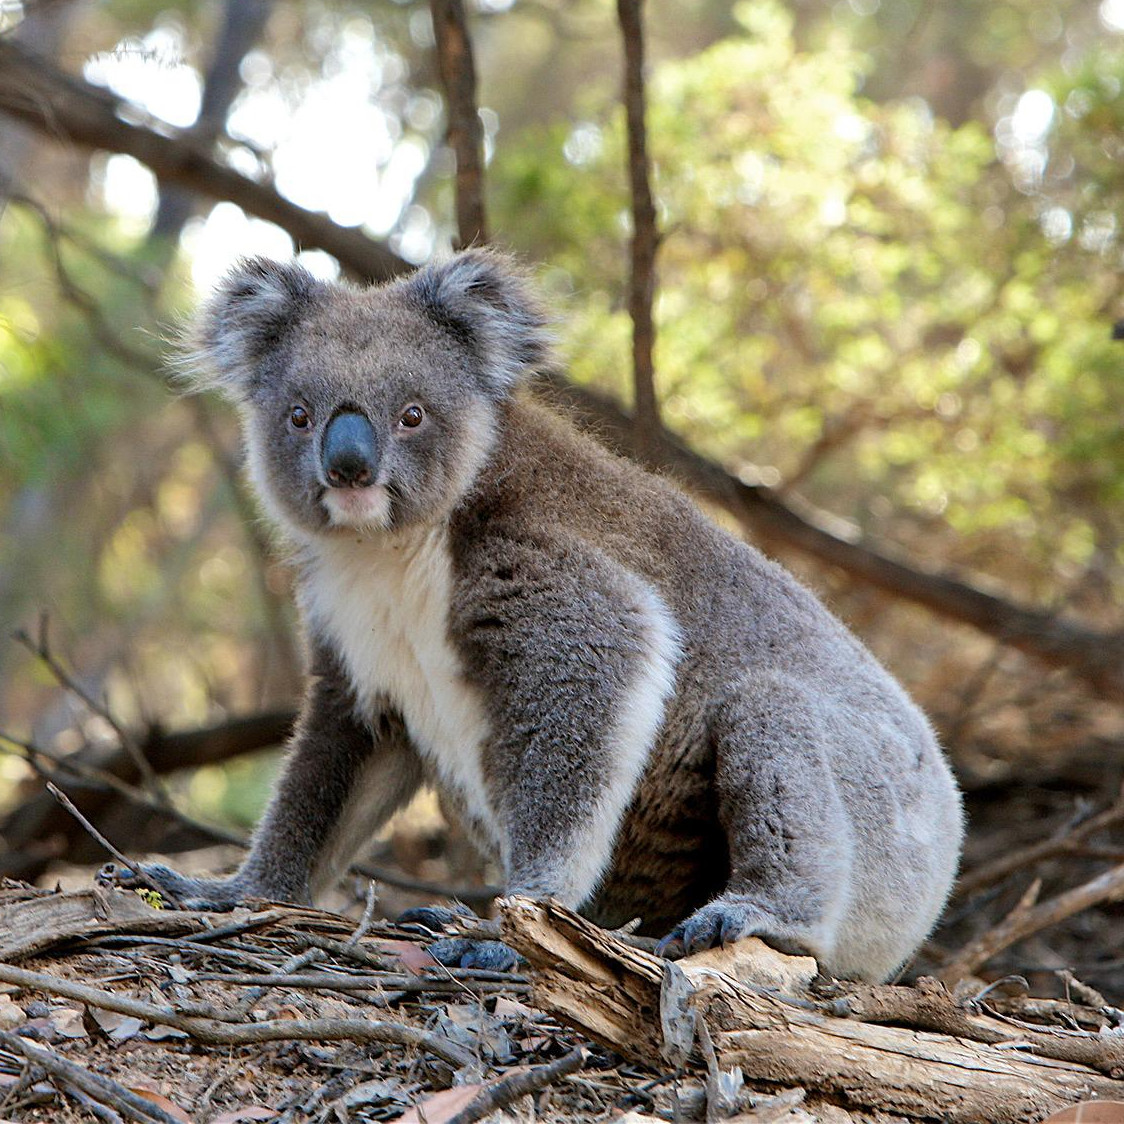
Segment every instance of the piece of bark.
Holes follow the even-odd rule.
[[[819,971],[814,958],[809,956],[793,956],[780,953],[756,937],[750,937],[727,945],[697,953],[677,961],[678,966],[696,984],[703,980],[707,972],[718,972],[739,982],[778,990],[790,995],[804,994]]]
[[[95,887],[89,890],[61,892],[44,892],[31,897],[21,896],[6,904],[0,896],[0,961],[15,962],[70,940],[118,932],[177,935],[203,930],[212,915],[155,909],[133,892],[102,887]]]
[[[907,1027],[880,1025],[828,1014],[809,1002],[744,984],[709,969],[692,981],[690,1002],[709,1027],[720,1066],[740,1066],[748,1079],[803,1087],[853,1108],[963,1124],[1032,1122],[1085,1098],[1120,1099],[1124,1084],[1083,1065],[1024,1052],[1031,1044],[1023,1028],[1011,1027],[1005,1041],[989,1044]],[[635,1060],[651,1064],[661,1051],[660,992],[665,975],[683,980],[689,977],[659,958],[633,948],[556,903],[514,898],[499,901],[504,938],[532,964],[535,1001],[567,1022]],[[1099,1036],[1068,1032],[1096,1049],[1120,1050]]]

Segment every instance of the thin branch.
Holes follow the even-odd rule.
[[[104,849],[123,866],[133,870],[138,880],[174,906],[179,904],[177,899],[157,882],[149,878],[137,864],[121,852],[103,835],[98,831],[65,794],[56,786],[48,781],[45,786],[63,806]]]
[[[486,1116],[510,1106],[522,1097],[539,1091],[584,1067],[588,1058],[588,1047],[579,1045],[562,1057],[550,1063],[534,1067],[528,1070],[518,1071],[486,1085],[468,1105],[449,1119],[445,1124],[473,1124]]]
[[[1000,881],[1016,871],[1062,854],[1082,853],[1085,841],[1109,827],[1124,821],[1124,786],[1111,806],[1047,839],[998,857],[977,866],[962,875],[956,886],[956,895],[963,897]]]
[[[1120,864],[1085,883],[1062,893],[1038,905],[1030,904],[1030,890],[1012,912],[997,925],[968,944],[938,973],[940,980],[951,983],[973,973],[999,952],[1035,933],[1057,924],[1078,913],[1097,905],[1124,900],[1124,864]],[[1032,889],[1041,884],[1037,880]]]
[[[447,141],[454,154],[456,165],[456,206],[458,241],[461,247],[484,243],[488,239],[483,188],[483,132],[476,100],[476,74],[465,12],[461,0],[430,0],[439,69],[446,96],[448,124]]]
[[[216,1020],[183,1015],[173,1006],[161,1006],[51,975],[27,970],[0,962],[0,980],[20,987],[58,995],[97,1007],[179,1029],[201,1042],[213,1045],[244,1045],[278,1041],[338,1041],[375,1042],[421,1049],[432,1054],[457,1069],[474,1061],[472,1052],[446,1038],[397,1023],[354,1018],[286,1019],[269,1020],[249,1025],[227,1025]]]
[[[93,697],[55,657],[50,647],[48,618],[45,614],[41,616],[37,639],[33,641],[26,631],[21,629],[14,634],[14,639],[40,661],[58,683],[83,703],[86,708],[109,725],[136,768],[145,786],[162,808],[170,809],[171,801],[165,788],[146,756],[142,748],[131,735],[118,721],[106,705]]]
[[[642,0],[618,0],[617,9],[623,42],[625,65],[623,91],[628,133],[628,166],[632,204],[633,229],[628,304],[633,327],[632,346],[637,454],[645,462],[651,462],[660,426],[660,421],[654,385],[653,353],[655,334],[652,308],[655,290],[655,262],[658,245],[657,218],[650,185],[650,170],[645,119],[644,56]]]

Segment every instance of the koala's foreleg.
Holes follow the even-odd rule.
[[[474,583],[475,601],[460,614],[464,643],[488,704],[493,734],[484,756],[485,779],[496,811],[507,892],[555,898],[574,908],[589,898],[610,863],[616,834],[661,726],[665,703],[673,690],[679,652],[675,627],[656,595],[643,582],[588,547],[507,544],[481,580]]]
[[[725,892],[684,920],[661,943],[661,950],[696,951],[749,936],[759,936],[783,952],[808,954],[830,962],[841,916],[850,898],[853,850],[851,826],[825,755],[828,733],[815,702],[801,684],[783,675],[763,673],[750,679],[739,693],[717,709],[711,729],[716,755],[716,784],[719,812],[729,849],[731,874]]]
[[[144,873],[166,888],[185,908],[228,909],[250,898],[306,903],[344,871],[357,850],[390,815],[413,795],[421,780],[421,765],[398,718],[392,715],[381,716],[369,727],[356,720],[349,689],[330,656],[322,652],[288,755],[266,813],[255,832],[248,855],[236,873],[225,879],[191,879],[156,863],[143,866]]]

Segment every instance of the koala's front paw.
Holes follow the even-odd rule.
[[[520,962],[518,954],[504,943],[496,940],[477,940],[462,938],[448,938],[431,943],[426,949],[437,961],[447,966],[501,972],[515,971]]]
[[[750,936],[760,936],[769,943],[773,943],[769,935],[769,919],[757,905],[743,901],[719,898],[698,910],[678,925],[657,944],[657,954],[664,956],[688,955]]]
[[[98,871],[97,880],[104,884],[116,885],[128,889],[146,889],[153,883],[181,909],[204,911],[229,911],[242,903],[246,896],[242,888],[235,879],[203,879],[189,878],[161,864],[149,863],[137,864],[136,868],[121,867],[109,862]]]

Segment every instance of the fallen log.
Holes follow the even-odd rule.
[[[804,1088],[848,1109],[892,1113],[918,1120],[940,1119],[958,1124],[1028,1124],[1084,1099],[1124,1100],[1124,1036],[1031,1026],[962,1008],[935,981],[916,988],[840,984],[828,998],[747,981],[759,961],[772,973],[785,958],[753,939],[739,943],[735,957],[746,969],[740,982],[708,961],[671,963],[633,946],[555,903],[513,898],[498,902],[504,937],[533,967],[533,1000],[563,1021],[634,1060],[652,1065],[661,1057],[698,1057],[692,1050],[693,1029],[704,1023],[721,1069],[740,1068],[748,1080]],[[879,1019],[914,1019],[922,1026],[882,1025]]]

